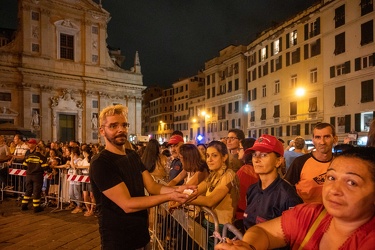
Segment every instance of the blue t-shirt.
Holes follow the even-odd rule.
[[[174,158],[176,159],[173,159],[170,165],[169,177],[169,181],[173,180],[179,173],[183,170],[182,163],[179,158]],[[175,185],[181,185],[185,182],[182,180],[180,182]]]
[[[284,155],[286,166],[286,172],[290,166],[295,158],[296,158],[300,156],[304,154],[300,152],[290,151],[286,151],[285,150]]]
[[[279,176],[265,189],[263,191],[261,187],[262,185],[261,180],[254,184],[250,186],[247,192],[246,197],[246,201],[247,205],[244,213],[244,217],[243,221],[246,229],[256,224],[267,221],[276,217],[281,216],[282,212],[291,208],[303,202],[296,192],[293,186],[292,186]]]

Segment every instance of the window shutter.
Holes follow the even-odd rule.
[[[282,37],[280,37],[279,40],[279,52],[283,51],[282,50]],[[375,54],[374,53],[374,55],[375,55]]]
[[[297,124],[297,135],[301,135],[300,134],[301,125],[299,124]]]
[[[287,136],[290,136],[290,125],[287,125],[286,128],[287,131],[286,132]]]
[[[351,115],[345,115],[345,133],[349,133],[351,130]]]
[[[308,25],[310,24],[305,24],[304,27],[304,37],[305,41],[308,40],[309,36],[308,35]]]
[[[355,58],[355,71],[357,71],[361,69],[361,58]]]
[[[331,66],[330,69],[330,78],[336,77],[335,76],[335,66]]]
[[[346,61],[348,62],[345,62],[345,74],[346,74],[350,73],[351,69],[350,68],[350,61]]]
[[[319,35],[320,33],[320,18],[319,16],[316,20],[316,35]]]
[[[308,59],[309,51],[309,44],[305,44],[304,47],[304,59]]]
[[[306,122],[305,127],[305,135],[309,135],[310,134],[309,127],[310,127],[308,122],[307,124]]]
[[[335,117],[330,117],[330,124],[334,126],[335,127],[336,122],[334,121],[336,121]]]
[[[288,49],[290,44],[290,34],[288,34],[290,33],[286,34],[286,49]]]
[[[355,131],[360,132],[361,132],[361,115],[360,113],[356,113],[355,116]]]

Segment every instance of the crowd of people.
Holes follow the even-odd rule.
[[[61,173],[72,175],[89,175],[90,161],[93,155],[98,154],[104,147],[97,144],[90,144],[80,143],[73,140],[67,143],[58,143],[56,142],[46,143],[41,140],[31,139],[24,141],[20,135],[16,134],[8,146],[5,142],[4,136],[0,134],[0,152],[1,158],[0,162],[1,166],[0,181],[0,185],[3,184],[5,190],[11,190],[17,187],[7,185],[7,180],[9,167],[15,166],[26,170],[26,178],[23,184],[25,193],[22,199],[21,210],[28,210],[30,203],[32,203],[34,212],[37,213],[43,211],[42,203],[46,198],[50,196],[49,205],[57,205],[56,197],[58,192],[64,191],[58,189],[60,180],[59,169],[63,170]],[[64,208],[73,212],[71,213],[79,213],[84,212],[84,216],[93,216],[95,211],[95,200],[92,192],[90,183],[74,181],[68,181],[66,190],[71,203]],[[64,183],[61,183],[60,189],[64,189]],[[42,195],[45,199],[41,201]]]
[[[98,128],[105,141],[105,146],[84,144],[72,141],[67,144],[37,142],[33,138],[24,143],[17,134],[13,139],[14,146],[3,149],[4,138],[0,136],[1,162],[21,163],[27,167],[26,192],[22,201],[22,209],[26,210],[32,198],[35,213],[42,210],[39,206],[43,180],[39,175],[45,171],[56,174],[56,169],[63,168],[70,174],[90,175],[91,183],[84,183],[73,181],[69,182],[69,196],[72,202],[66,207],[76,214],[85,211],[84,216],[91,216],[97,211],[103,249],[117,249],[125,246],[129,249],[146,249],[150,239],[148,231],[148,209],[168,201],[171,209],[178,209],[183,205],[208,207],[217,215],[220,231],[226,223],[234,224],[244,235],[243,239],[234,241],[228,239],[215,246],[209,238],[209,249],[355,249],[370,249],[375,243],[375,120],[371,124],[367,147],[342,146],[339,154],[334,149],[338,143],[335,127],[328,123],[318,123],[313,129],[312,135],[313,149],[307,150],[304,138],[299,136],[284,146],[282,140],[266,133],[256,138],[246,138],[241,129],[230,129],[226,138],[205,144],[186,143],[181,131],[175,131],[167,142],[161,146],[156,139],[137,145],[127,142],[127,109],[120,105],[106,107],[98,116]],[[214,231],[213,219],[206,215],[202,224],[208,228],[211,235]]]

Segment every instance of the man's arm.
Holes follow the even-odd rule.
[[[171,187],[166,187],[162,185],[155,182],[156,184],[160,185],[160,190],[159,188],[161,194],[157,195],[137,197],[131,197],[129,191],[124,182],[121,182],[115,186],[104,191],[102,193],[115,203],[127,213],[135,212],[149,208],[168,201],[170,200],[180,202],[178,203],[183,203],[187,200],[189,196],[185,194],[179,192],[175,189]]]

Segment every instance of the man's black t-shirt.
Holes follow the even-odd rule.
[[[99,227],[103,249],[135,249],[143,247],[149,242],[150,238],[148,230],[148,214],[146,210],[130,213],[125,212],[113,202],[105,196],[102,192],[117,185],[122,182],[125,183],[132,197],[136,197],[145,196],[142,176],[142,172],[146,170],[137,153],[132,150],[126,150],[126,155],[119,155],[104,149],[101,153],[93,158],[90,165],[90,179],[99,214]]]

